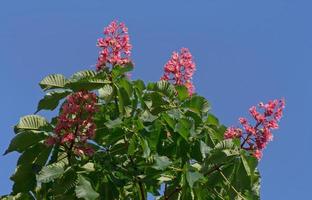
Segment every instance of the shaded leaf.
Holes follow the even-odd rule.
[[[168,157],[164,156],[155,156],[155,163],[153,167],[155,169],[159,170],[163,170],[167,168],[171,163],[170,159]]]
[[[112,129],[118,127],[123,123],[121,119],[120,118],[116,118],[118,119],[111,120],[104,123],[107,128]]]
[[[32,164],[25,164],[21,165],[18,165],[16,169],[15,168],[15,173],[12,175],[10,179],[13,181],[14,181],[13,188],[13,192],[16,193],[23,192],[27,192],[33,189],[36,185],[36,179],[35,174],[33,171]]]
[[[195,171],[195,172],[188,171],[186,174],[186,179],[191,189],[192,188],[193,188],[194,183],[200,179],[204,177],[203,176],[201,173]]]
[[[9,153],[13,151],[22,152],[32,145],[36,144],[40,141],[41,141],[46,138],[45,137],[43,133],[37,133],[30,131],[25,131],[27,132],[23,132],[19,133],[12,139],[10,144],[8,148],[5,152],[5,154]]]
[[[75,191],[77,197],[80,198],[87,200],[94,200],[98,198],[99,196],[99,195],[92,187],[91,183],[85,178],[81,175],[78,175],[78,182]]]
[[[47,183],[59,177],[65,172],[64,167],[65,166],[63,162],[57,162],[59,163],[54,163],[50,165],[44,166],[37,177],[37,180],[38,182]]]
[[[180,119],[177,123],[175,127],[175,130],[174,131],[178,133],[187,141],[190,134],[190,130],[192,126],[191,125],[189,120],[185,119]]]
[[[36,113],[40,111],[41,110],[54,110],[59,104],[60,100],[64,98],[72,92],[69,91],[52,91],[54,92],[47,93],[44,98],[40,100],[38,105]]]

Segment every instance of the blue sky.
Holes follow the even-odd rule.
[[[106,1],[102,0],[84,1],[80,0],[28,1],[9,0],[0,2],[0,83],[2,87],[0,102],[1,113],[0,134],[0,152],[4,152],[13,136],[12,126],[17,122],[20,116],[33,113],[42,95],[38,82],[46,75],[53,73],[62,73],[68,76],[81,69],[93,69],[98,53],[96,41],[101,35],[104,26],[114,19],[124,21],[128,26],[133,47],[133,59],[136,65],[132,78],[140,78],[146,81],[157,81],[161,75],[163,66],[173,50],[183,47],[189,47],[197,63],[197,70],[194,77],[195,86],[198,93],[208,98],[212,105],[213,111],[225,125],[236,124],[238,117],[247,115],[249,107],[261,101],[282,97],[286,98],[287,104],[285,115],[280,124],[280,129],[274,132],[274,142],[269,144],[259,165],[262,176],[262,185],[261,194],[263,200],[288,199],[307,199],[310,195],[312,173],[310,171],[312,162],[311,151],[312,132],[310,127],[312,94],[312,54],[311,1],[291,0],[258,1],[242,0],[231,1],[215,0],[191,1],[176,0],[166,1]],[[13,173],[18,155],[13,153],[4,157],[0,155],[0,195],[10,192],[11,186],[9,176]]]

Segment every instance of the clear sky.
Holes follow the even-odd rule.
[[[96,41],[102,34],[103,27],[115,18],[127,24],[133,46],[133,59],[136,65],[132,78],[140,78],[146,81],[157,81],[161,75],[163,66],[173,50],[183,47],[189,47],[197,64],[197,70],[194,77],[195,86],[198,93],[208,98],[212,105],[213,111],[225,125],[237,124],[238,117],[247,115],[249,107],[261,101],[282,97],[286,98],[287,104],[285,115],[280,124],[280,129],[274,132],[274,141],[268,145],[259,166],[262,176],[262,199],[267,200],[310,199],[312,174],[310,170],[312,165],[311,146],[312,134],[311,127],[312,77],[312,40],[311,13],[312,1],[290,0],[265,0],[261,1],[241,0],[230,1],[218,0],[188,1],[179,0],[153,1],[146,1],[62,0],[45,1],[39,0],[18,1],[14,0],[1,0],[0,5],[0,84],[2,89],[0,101],[1,118],[0,129],[0,151],[4,152],[13,136],[12,126],[17,122],[20,116],[33,113],[42,95],[38,82],[46,75],[53,73],[62,73],[68,76],[79,70],[94,68],[98,53]],[[6,156],[0,156],[0,195],[11,191],[11,183],[8,178],[14,171],[17,155],[13,153]]]

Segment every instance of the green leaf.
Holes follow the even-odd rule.
[[[248,157],[244,155],[239,156],[241,157],[242,163],[244,167],[246,172],[247,172],[248,176],[253,176],[257,166],[258,162],[256,158],[250,156]]]
[[[71,79],[77,80],[87,78],[95,77],[97,73],[95,71],[91,70],[85,70],[77,72],[72,75]]]
[[[112,74],[114,79],[122,75],[124,75],[124,74],[133,70],[133,65],[132,63],[128,63],[128,64],[122,66],[118,65],[114,66],[112,70]]]
[[[45,90],[53,89],[58,88],[64,88],[64,87],[66,83],[66,78],[61,74],[53,74],[44,78],[39,84],[42,89]]]
[[[124,88],[126,92],[127,92],[129,97],[131,97],[133,92],[133,90],[132,85],[130,81],[124,78],[122,80],[121,78],[118,82],[119,88]]]
[[[120,126],[123,122],[120,118],[116,118],[116,119],[108,121],[104,123],[107,128],[112,129]]]
[[[110,81],[103,78],[99,78],[95,77],[96,78],[85,78],[77,80],[71,79],[73,80],[68,81],[65,86],[68,88],[72,89],[73,91],[88,90],[88,91],[102,88],[103,87],[107,84],[111,83]]]
[[[203,176],[201,173],[194,171],[196,172],[187,171],[186,174],[186,179],[191,189],[192,188],[193,188],[194,183],[200,179],[204,177]]]
[[[78,183],[76,187],[75,192],[77,197],[80,198],[87,200],[94,200],[98,198],[99,196],[99,195],[92,187],[91,183],[85,178],[81,175],[78,175]]]
[[[153,167],[155,169],[159,170],[163,170],[167,168],[171,163],[170,159],[168,157],[164,156],[155,156],[155,163]]]
[[[157,119],[157,116],[153,115],[147,110],[143,111],[143,112],[140,117],[141,120],[145,122],[152,122]]]
[[[3,200],[35,200],[33,196],[28,193],[18,193],[14,195],[12,195],[0,196],[0,199]]]
[[[50,165],[48,165],[42,168],[41,172],[40,170],[38,177],[37,175],[37,180],[38,182],[47,183],[61,176],[65,172],[64,168],[65,164],[62,162],[57,162],[59,163],[54,163]]]
[[[132,136],[129,142],[128,150],[128,154],[130,155],[134,155],[134,154],[136,150],[136,145],[137,141],[136,143],[136,137],[134,136]]]
[[[219,126],[219,121],[214,115],[210,114],[209,114],[207,118],[207,124],[210,125]]]
[[[103,100],[108,101],[112,98],[113,90],[112,86],[111,86],[108,84],[106,85],[102,88],[101,87],[98,91],[99,93],[99,97],[105,99]]]
[[[175,95],[175,91],[174,86],[167,81],[163,80],[160,81],[159,80],[156,84],[156,87],[158,91],[160,91],[166,95],[166,96],[171,97]]]
[[[233,142],[233,140],[229,139],[225,140],[223,140],[221,141],[215,145],[215,149],[221,149],[219,150],[230,149],[235,149],[237,147]]]
[[[44,139],[45,137],[43,133],[37,133],[30,131],[25,131],[27,132],[22,132],[17,134],[12,140],[8,148],[4,153],[5,155],[13,151],[22,152],[32,145],[36,144]]]
[[[44,127],[48,125],[48,124],[47,120],[43,117],[38,115],[28,115],[21,118],[20,119],[19,123],[15,126],[15,132],[17,133],[22,131],[31,130],[39,130]]]
[[[180,101],[183,101],[189,97],[188,89],[183,85],[179,85],[175,86],[175,87],[177,91],[177,94]]]
[[[200,150],[203,158],[205,159],[207,155],[211,150],[211,149],[207,144],[202,141],[200,141]]]
[[[25,164],[23,165],[18,165],[16,169],[15,168],[15,173],[12,175],[10,179],[13,181],[14,181],[13,187],[13,191],[14,193],[23,192],[27,192],[33,189],[36,185],[36,179],[32,166],[32,164]]]
[[[135,89],[136,87],[141,95],[144,89],[145,89],[145,85],[143,81],[141,80],[135,80],[137,81],[133,81],[133,85]]]
[[[124,113],[125,109],[125,107],[131,104],[130,98],[129,98],[128,94],[124,88],[120,88],[117,90],[118,96],[118,100],[119,100],[118,104],[119,110],[120,113]]]
[[[81,167],[81,168],[87,171],[87,172],[91,172],[95,171],[95,168],[94,163],[90,162],[89,162],[85,164]]]
[[[183,105],[183,107],[185,107],[201,116],[206,113],[208,112],[210,107],[208,102],[204,97],[198,96],[192,96],[190,100],[186,101]]]
[[[72,189],[76,187],[77,183],[77,175],[76,171],[71,168],[72,169],[67,170],[57,182],[57,184],[54,184],[51,189],[53,193],[53,195],[58,196],[60,197],[56,199],[62,200],[60,199],[70,199],[68,200],[74,199],[76,199],[72,197],[75,196],[74,192]],[[68,195],[69,195],[69,197],[65,196]]]
[[[168,102],[164,100],[164,99],[161,94],[162,93],[157,92],[153,92],[149,94],[150,97],[152,101],[152,104],[150,108],[152,110],[150,110],[153,115],[156,115],[165,110],[167,109],[164,107],[168,106]]]
[[[166,113],[163,113],[162,116],[165,121],[169,126],[171,128],[174,130],[176,125],[176,124],[175,120]]]
[[[72,92],[68,91],[52,91],[54,92],[47,93],[44,98],[40,100],[38,105],[36,113],[40,111],[41,110],[54,110],[59,104],[60,100],[64,98],[70,94]]]
[[[143,158],[148,158],[151,152],[147,141],[145,139],[141,138],[140,141],[143,151]]]
[[[190,134],[190,130],[192,126],[191,125],[189,120],[185,119],[180,119],[177,124],[176,123],[175,130],[173,131],[177,132],[187,141]]]

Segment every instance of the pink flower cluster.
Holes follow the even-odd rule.
[[[55,135],[50,137],[46,139],[46,144],[50,146],[56,143],[59,143],[64,146],[66,150],[73,151],[77,155],[86,155],[91,156],[94,151],[91,147],[87,145],[87,140],[93,138],[95,134],[96,125],[93,121],[93,116],[97,109],[96,102],[97,104],[97,96],[93,93],[85,91],[79,91],[67,97],[66,101],[63,105],[61,110],[61,114],[59,115],[55,129],[54,128]]]
[[[239,128],[230,127],[225,131],[224,136],[225,139],[240,138],[242,142],[240,147],[251,152],[252,152],[253,156],[260,160],[262,156],[262,151],[266,146],[273,138],[271,131],[278,128],[278,121],[281,119],[284,107],[285,107],[285,100],[283,99],[278,100],[276,99],[265,104],[263,103],[259,103],[258,108],[263,110],[263,112],[258,112],[256,106],[253,106],[248,110],[255,121],[255,125],[251,125],[246,118],[239,118],[239,121],[243,128],[243,130]]]
[[[165,64],[164,69],[164,74],[161,78],[161,80],[165,80],[170,81],[174,84],[177,85],[185,85],[188,89],[189,94],[192,95],[194,91],[194,87],[192,81],[192,77],[195,71],[196,67],[189,49],[185,48],[180,49],[180,54],[177,52],[173,52],[171,57],[169,61]]]
[[[130,58],[131,52],[132,47],[129,40],[128,29],[125,25],[124,23],[118,23],[118,21],[112,21],[110,25],[104,29],[104,33],[105,37],[103,38],[98,39],[97,46],[98,46],[102,49],[98,58],[98,60],[96,66],[97,71],[101,70],[107,66],[107,64],[111,64],[112,66],[117,65],[121,65],[131,62]]]

